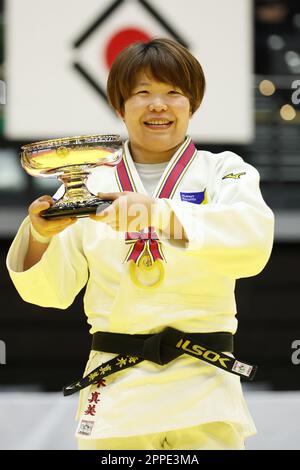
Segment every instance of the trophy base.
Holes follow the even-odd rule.
[[[59,203],[59,202],[50,208],[44,211],[40,214],[43,218],[47,219],[65,217],[76,217],[78,218],[87,217],[91,214],[99,213],[107,208],[114,201],[97,199],[97,198],[86,201],[79,202]]]

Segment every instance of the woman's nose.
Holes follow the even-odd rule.
[[[155,100],[157,101],[153,101],[150,105],[149,103],[149,110],[152,111],[158,111],[156,112],[166,111],[168,108],[167,104],[165,103],[160,100]]]

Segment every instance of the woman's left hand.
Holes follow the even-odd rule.
[[[126,192],[98,193],[98,197],[103,200],[113,200],[113,203],[107,208],[98,214],[88,216],[93,220],[102,222],[108,224],[113,230],[124,232],[136,232],[148,227],[151,225],[151,209],[155,202],[155,199],[140,193],[124,191]]]

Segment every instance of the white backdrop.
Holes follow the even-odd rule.
[[[196,142],[227,142],[246,143],[253,137],[252,108],[252,0],[163,0],[146,0],[156,12],[172,29],[171,33],[164,23],[151,14],[141,0],[124,0],[94,31],[91,27],[112,4],[114,0],[87,0],[9,0],[6,4],[6,79],[7,83],[6,134],[11,139],[32,139],[94,133],[120,133],[124,138],[125,128],[108,107],[106,102],[74,67],[74,62],[78,63],[97,85],[104,91],[108,70],[105,60],[105,53],[111,39],[126,28],[138,29],[151,37],[160,36],[175,38],[172,31],[184,41],[203,66],[207,80],[207,92],[202,106],[191,122],[190,133]],[[88,29],[93,30],[78,47],[73,45]]]

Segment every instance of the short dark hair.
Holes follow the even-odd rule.
[[[107,93],[109,102],[115,110],[120,111],[123,109],[124,103],[129,97],[135,85],[136,78],[138,73],[144,70],[149,71],[152,77],[157,80],[162,82],[169,83],[181,89],[183,93],[187,96],[190,102],[192,115],[197,110],[200,105],[204,95],[205,89],[205,77],[201,66],[197,59],[182,45],[172,40],[165,38],[157,38],[148,42],[136,42],[127,47],[117,56],[112,65],[107,82]]]

